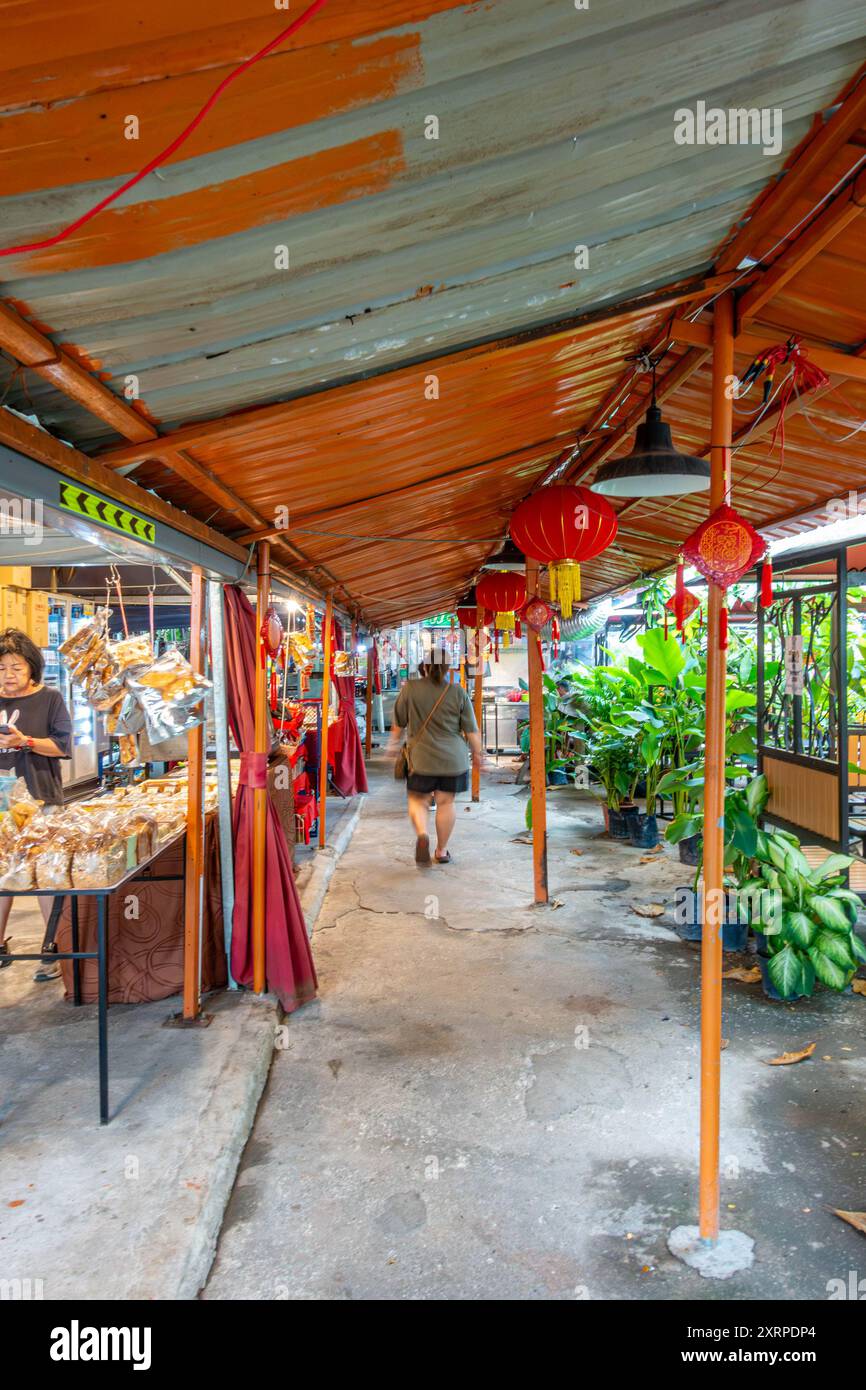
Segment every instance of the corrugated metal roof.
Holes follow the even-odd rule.
[[[176,158],[60,246],[0,262],[0,292],[61,344],[73,345],[119,394],[131,375],[161,432],[181,428],[189,454],[267,517],[287,505],[303,551],[328,567],[379,621],[444,606],[504,530],[510,512],[621,377],[625,357],[654,338],[669,311],[637,311],[600,328],[580,328],[503,346],[497,341],[704,272],[731,229],[866,58],[863,0],[708,1],[614,0],[581,12],[562,0],[491,0],[466,6],[447,0],[333,0],[292,41],[234,84]],[[44,237],[79,215],[174,136],[227,71],[274,35],[286,18],[253,0],[173,0],[154,0],[137,10],[87,0],[31,6],[0,0],[6,40],[0,111],[3,243]],[[839,292],[839,266],[812,264],[760,316],[850,348],[865,337],[866,287],[855,227],[834,246],[857,293]],[[774,156],[754,145],[680,146],[673,141],[674,111],[700,100],[716,106],[768,106],[783,111],[782,146]],[[620,547],[587,571],[597,589],[666,561],[695,504],[683,504],[669,520],[635,507],[624,521]],[[87,450],[119,444],[117,434],[37,378],[8,384],[9,400]],[[792,430],[783,485],[764,478],[752,504],[758,521],[795,498],[811,506],[822,494],[809,475],[810,441]],[[238,534],[239,521],[174,472],[166,455],[133,475],[217,526]],[[706,371],[670,399],[671,417],[682,445],[706,443]],[[345,537],[419,534],[416,545]],[[198,434],[196,426],[240,411],[250,415]],[[139,140],[122,135],[128,115],[139,117]],[[275,269],[275,247],[288,247],[289,269]],[[589,267],[575,268],[576,246],[588,247]],[[438,375],[438,399],[428,399],[430,373]]]

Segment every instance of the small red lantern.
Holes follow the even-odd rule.
[[[741,578],[761,557],[766,549],[766,543],[750,524],[726,503],[712,513],[687,540],[683,547],[683,555],[708,580],[724,590]]]
[[[608,501],[581,485],[559,484],[541,488],[520,504],[513,516],[510,528],[511,538],[523,553],[548,566],[552,598],[558,600],[563,616],[571,617],[573,602],[580,599],[580,581],[579,562],[593,558],[609,546],[617,534],[616,514]]]
[[[683,587],[680,592],[675,594],[668,598],[664,605],[666,613],[674,615],[677,632],[682,632],[685,623],[700,606],[700,601],[693,592]],[[664,622],[667,628],[667,615]]]
[[[495,615],[494,624],[497,630],[510,631],[514,629],[516,620],[515,611],[523,606],[526,600],[526,589],[525,578],[520,574],[509,571],[494,571],[483,574],[476,587],[478,603],[484,607],[492,609]]]

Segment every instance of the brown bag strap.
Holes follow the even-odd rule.
[[[408,757],[409,750],[421,736],[450,688],[450,685],[446,684],[442,692],[420,727],[411,740],[407,740],[405,748]]]

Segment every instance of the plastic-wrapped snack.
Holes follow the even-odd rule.
[[[69,666],[77,665],[91,649],[96,649],[104,640],[110,609],[106,608],[98,609],[92,621],[71,634],[59,648],[59,652]]]
[[[8,807],[16,827],[20,830],[27,825],[33,816],[40,810],[44,803],[33,798],[27,788],[25,780],[21,777],[17,778],[8,798]]]
[[[8,859],[3,862],[3,868],[0,874],[0,889],[8,891],[25,891],[34,888],[34,861],[25,857],[20,853],[13,853]]]
[[[36,886],[41,889],[63,889],[72,887],[71,872],[72,851],[69,846],[62,843],[45,849],[33,859]]]
[[[112,734],[121,735],[130,735],[140,733],[145,725],[144,713],[135,695],[127,690],[123,695],[120,705],[112,714],[113,728],[109,722],[108,732]]]
[[[194,671],[177,647],[169,647],[163,655],[148,668],[128,677],[128,688],[135,694],[144,713],[148,735],[153,743],[159,743],[185,732],[204,721],[203,697],[212,683]]]
[[[134,765],[140,763],[139,749],[137,739],[134,734],[123,734],[118,737],[121,764],[125,766]]]
[[[135,671],[152,664],[154,659],[150,639],[146,634],[121,639],[109,644],[108,652],[113,664],[117,670],[123,673],[130,671]]]
[[[75,888],[98,888],[112,885],[125,874],[127,867],[127,840],[103,834],[95,837],[85,846],[76,850],[72,860],[72,883]]]

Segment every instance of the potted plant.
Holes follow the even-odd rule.
[[[811,995],[817,981],[838,992],[846,989],[860,963],[866,962],[866,947],[855,930],[861,900],[844,882],[854,857],[831,853],[821,865],[811,869],[795,836],[785,831],[758,831],[754,851],[742,869],[738,888],[750,906],[750,918],[758,939],[758,958],[765,992],[771,999],[790,1000]]]
[[[637,815],[638,809],[634,800],[634,794],[641,770],[634,737],[615,735],[600,730],[589,738],[587,752],[587,764],[604,790],[605,828],[612,837],[618,839],[630,839],[630,820]]]

